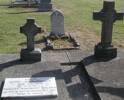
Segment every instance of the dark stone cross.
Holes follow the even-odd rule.
[[[123,20],[123,16],[124,14],[122,13],[117,13],[115,9],[115,4],[114,0],[104,0],[103,9],[99,12],[94,12],[93,14],[93,18],[94,20],[98,20],[102,21],[102,26],[101,39],[101,43],[98,44],[95,48],[95,55],[96,57],[100,58],[104,57],[103,58],[105,57],[106,58],[108,57],[109,58],[113,57],[112,58],[117,55],[117,50],[112,48],[111,42],[112,44],[112,39],[113,23],[117,20]],[[110,49],[111,46],[111,51]],[[109,47],[109,51],[108,49]]]
[[[27,22],[24,26],[20,27],[20,33],[24,33],[27,37],[27,50],[31,51],[34,50],[34,39],[35,35],[36,35],[41,32],[41,28],[37,26],[34,19],[27,19]]]

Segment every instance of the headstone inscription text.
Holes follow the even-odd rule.
[[[55,77],[39,77],[35,78],[7,78],[5,81],[1,97],[3,98],[10,97],[39,97],[56,96],[58,95],[56,81],[55,82]]]

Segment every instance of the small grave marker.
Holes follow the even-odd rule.
[[[54,11],[51,15],[51,35],[60,36],[61,36],[65,35],[64,28],[64,18],[63,14],[59,11],[55,10],[57,11]]]
[[[22,49],[21,52],[21,60],[26,61],[40,61],[41,59],[41,50],[39,49],[35,49],[34,46],[34,39],[35,35],[36,35],[41,32],[41,28],[37,26],[34,19],[27,19],[27,22],[24,26],[20,27],[20,33],[26,34],[25,35],[27,38],[27,48],[26,49]]]
[[[122,20],[123,18],[123,13],[117,13],[115,9],[115,4],[114,0],[104,0],[103,9],[99,12],[97,12],[93,13],[93,19],[96,20],[100,20],[102,23],[102,27],[101,38],[101,42],[97,45],[95,47],[95,57],[99,59],[100,57],[100,59],[102,58],[109,59],[113,58],[117,56],[117,49],[113,47],[111,43],[112,43],[112,39],[113,23],[117,20]]]
[[[39,11],[43,12],[52,11],[52,7],[51,0],[40,0],[39,9]]]
[[[55,77],[36,77],[34,78],[9,78],[5,79],[5,81],[1,97],[3,98],[7,98],[12,97],[10,98],[19,97],[43,97],[56,96],[58,95],[56,82]]]

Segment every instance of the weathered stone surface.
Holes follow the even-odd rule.
[[[60,36],[64,35],[65,34],[64,29],[64,18],[63,14],[59,11],[55,10],[57,11],[54,11],[51,15],[51,35]]]
[[[92,81],[93,81],[98,92],[99,93],[102,100],[123,100],[124,98],[124,76],[123,78],[124,74],[124,66],[123,68],[124,62],[124,53],[123,53],[119,51],[118,55],[115,59],[108,61],[103,62],[99,62],[92,57],[90,57],[90,56],[85,59],[86,67],[88,72],[91,77]],[[88,62],[89,61],[91,62]]]
[[[55,77],[56,79],[58,91],[58,97],[56,98],[44,98],[42,99],[45,100],[80,100],[84,99],[93,100],[97,100],[95,99],[94,99],[96,95],[93,94],[97,94],[92,91],[90,91],[90,88],[92,88],[92,86],[90,86],[88,81],[87,80],[87,75],[85,71],[85,69],[81,69],[76,65],[73,66],[73,67],[69,65],[62,65],[61,62],[66,62],[70,63],[70,58],[65,54],[67,53],[56,52],[58,53],[53,52],[47,53],[49,52],[44,52],[43,54],[43,58],[41,59],[45,59],[44,61],[35,63],[25,63],[20,61],[19,59],[19,55],[0,55],[1,60],[0,69],[0,85],[4,80],[6,78],[13,78],[32,77]],[[41,100],[42,98],[7,98],[4,100]],[[82,66],[83,68],[85,67],[83,66]]]
[[[4,55],[0,55],[0,85],[4,80],[5,78],[24,77],[47,77],[52,77],[52,76],[57,78],[58,95],[59,93],[58,98],[51,99],[49,98],[42,99],[45,100],[82,100],[82,98],[85,100],[85,99],[90,100],[96,100],[98,99],[93,99],[90,92],[88,92],[87,87],[89,87],[90,86],[86,83],[84,78],[85,74],[79,76],[80,70],[83,74],[85,70],[82,70],[74,64],[75,65],[59,65],[62,63],[66,61],[67,63],[80,61],[82,59],[91,78],[95,85],[97,90],[99,93],[102,100],[123,100],[124,98],[124,94],[123,96],[124,90],[124,66],[123,68],[124,62],[124,53],[120,51],[118,51],[118,56],[117,58],[110,61],[104,62],[100,62],[94,58],[93,53],[83,52],[85,51],[80,51],[74,50],[76,51],[69,51],[68,55],[66,55],[66,52],[43,52],[43,57],[44,61],[36,63],[30,64],[25,64],[20,62],[19,59],[19,55],[13,54]],[[41,100],[41,98],[32,98],[28,99],[24,98],[22,99],[14,99],[17,100]],[[10,100],[14,100],[12,99],[7,99]]]

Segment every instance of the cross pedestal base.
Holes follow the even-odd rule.
[[[99,44],[95,46],[94,55],[96,59],[101,60],[109,60],[115,58],[117,55],[117,48],[114,48],[111,44],[110,46],[106,46],[103,44],[99,43]]]
[[[42,12],[52,11],[52,4],[51,4],[43,3],[45,4],[40,4],[39,7],[39,11]]]
[[[34,62],[41,61],[41,50],[37,48],[38,49],[32,50],[34,51],[30,51],[27,49],[22,49],[21,51],[20,58],[21,56],[21,61],[28,62]]]

